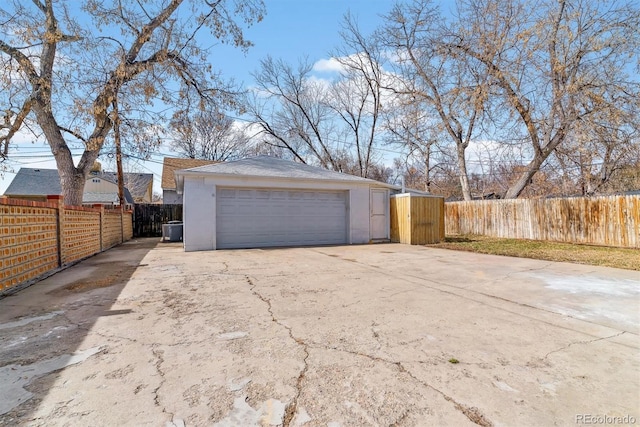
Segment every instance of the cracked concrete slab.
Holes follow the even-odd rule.
[[[98,346],[93,348],[87,349],[73,355],[63,355],[50,359],[43,360],[27,365],[8,365],[0,367],[0,384],[4,384],[0,389],[0,415],[4,415],[12,409],[25,401],[30,400],[33,394],[24,388],[34,379],[75,364],[80,363],[101,350]]]
[[[0,395],[7,395],[18,383],[26,393],[17,401],[6,400],[0,425],[54,426],[59,425],[271,426],[575,425],[580,414],[640,419],[638,400],[640,393],[640,276],[632,271],[482,255],[392,244],[340,247],[294,248],[183,253],[181,245],[142,239],[105,252],[0,301],[0,373],[65,359],[86,349],[101,349],[75,364],[58,364],[20,381],[0,381]]]

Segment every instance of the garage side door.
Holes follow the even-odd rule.
[[[219,188],[217,192],[216,221],[216,248],[246,248],[276,246],[293,246],[347,243],[347,191],[337,191],[224,188]]]

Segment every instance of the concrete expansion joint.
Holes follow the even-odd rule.
[[[245,276],[248,284],[250,285],[250,292],[266,304],[272,321],[287,331],[289,336],[296,344],[302,348],[304,355],[302,362],[303,366],[298,375],[295,386],[296,392],[292,400],[286,405],[282,426],[286,427],[290,426],[296,414],[298,402],[302,391],[302,385],[308,369],[309,345],[303,340],[294,336],[291,327],[279,321],[274,315],[272,305],[270,300],[262,295],[256,290],[256,286],[251,277]]]
[[[626,333],[628,331],[623,331],[609,336],[597,338],[589,340],[583,340],[570,343],[569,344],[555,350],[549,352],[544,356],[543,360],[545,360],[552,354],[564,351],[575,345],[586,345],[600,341],[607,340],[618,337]]]

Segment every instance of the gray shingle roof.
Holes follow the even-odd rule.
[[[195,173],[209,173],[214,174],[237,175],[277,178],[292,178],[337,181],[377,183],[389,187],[396,188],[394,186],[369,179],[329,170],[296,162],[290,161],[268,156],[258,156],[239,160],[219,163],[188,169],[184,172],[188,174]]]
[[[117,204],[119,199],[117,193],[110,193],[88,192],[83,192],[83,203],[102,204],[108,203],[112,203]]]
[[[133,198],[143,198],[149,185],[153,180],[153,174],[149,173],[123,173],[124,186],[129,189]],[[116,184],[118,183],[117,174],[116,172],[101,172],[94,175]]]
[[[4,194],[8,196],[15,195],[27,196],[38,195],[57,195],[61,194],[60,178],[57,169],[52,169],[21,168],[16,175],[6,190]]]
[[[16,175],[6,190],[4,195],[9,196],[36,196],[59,195],[62,193],[59,174],[57,169],[21,168]],[[124,194],[126,203],[133,204],[134,200],[128,188],[125,188]],[[88,203],[99,203],[94,200],[85,200],[86,194],[104,194],[102,193],[85,193],[83,196],[83,202]],[[111,181],[107,175],[104,178],[117,184],[117,180]],[[153,174],[149,174],[153,180]],[[89,196],[90,199],[94,196]]]

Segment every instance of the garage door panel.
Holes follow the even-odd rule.
[[[347,191],[286,190],[276,189],[244,189],[220,188],[218,194],[216,213],[217,248],[230,248],[327,244],[347,244]]]

